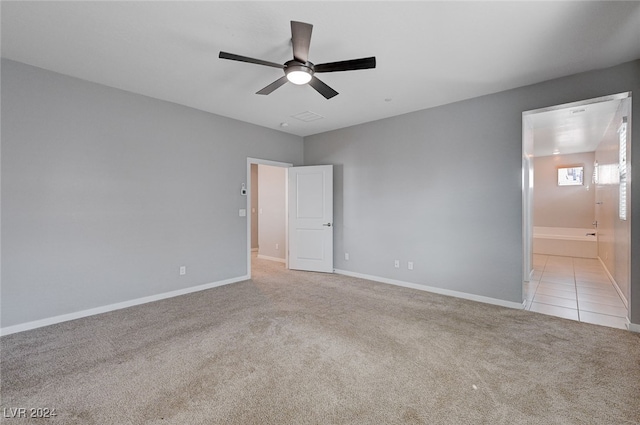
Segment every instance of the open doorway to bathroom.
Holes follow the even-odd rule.
[[[630,216],[627,211],[630,204],[626,159],[630,158],[631,106],[631,92],[523,112],[523,234],[525,259],[524,291],[527,309],[580,321],[626,329],[628,325],[630,292]]]

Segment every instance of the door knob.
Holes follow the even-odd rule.
[[[331,227],[332,225],[332,223],[327,223],[323,224],[323,226]]]

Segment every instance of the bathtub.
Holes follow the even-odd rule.
[[[597,239],[596,230],[592,228],[575,228],[545,227],[533,226],[533,254],[539,254],[565,256],[588,258],[597,258]]]

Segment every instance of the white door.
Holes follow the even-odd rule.
[[[333,273],[333,170],[332,165],[294,167],[288,168],[289,212],[289,268],[292,269]]]

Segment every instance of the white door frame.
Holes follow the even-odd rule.
[[[269,160],[247,157],[247,181],[246,185],[247,189],[247,251],[247,274],[248,278],[251,278],[252,269],[251,268],[251,207],[252,209],[251,200],[252,189],[251,184],[251,164],[265,165],[284,168],[286,169],[294,165],[290,163],[280,162]],[[288,252],[288,214],[285,215],[285,258],[286,266],[288,269],[288,261],[289,257]],[[288,211],[288,187],[285,187],[286,199],[285,211]]]
[[[532,237],[533,229],[533,201],[534,179],[534,172],[533,161],[534,157],[533,150],[534,145],[533,136],[533,126],[531,120],[531,114],[524,112],[522,116],[522,198],[523,218],[522,223],[523,241],[524,245],[523,254],[523,282],[529,282],[533,274],[533,250],[532,245],[533,241]],[[524,287],[523,289],[523,299],[524,297]]]

